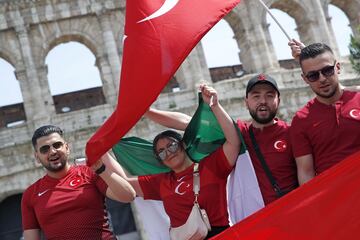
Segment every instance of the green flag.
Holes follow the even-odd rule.
[[[183,139],[186,146],[186,150],[189,156],[193,161],[198,162],[205,157],[214,151],[226,141],[222,130],[215,116],[208,105],[204,103],[200,93],[199,95],[199,104],[197,109],[186,129],[184,133]],[[170,171],[171,170],[158,161],[153,152],[152,142],[136,137],[131,137],[127,138],[124,138],[117,144],[113,147],[113,151],[117,160],[127,171],[133,175],[141,175],[152,174]],[[239,136],[242,142],[241,153],[244,153],[246,149],[243,139],[239,130]]]

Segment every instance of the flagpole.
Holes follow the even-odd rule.
[[[261,4],[266,10],[273,19],[277,24],[280,28],[284,34],[285,34],[289,41],[293,41],[292,40],[285,30],[282,26],[277,20],[273,14],[272,14],[270,10],[262,0],[258,0]]]

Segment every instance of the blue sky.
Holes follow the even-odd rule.
[[[74,42],[62,44],[54,48],[45,59],[48,66],[48,75],[50,90],[52,95],[75,91],[92,87],[101,86],[101,82],[99,72],[95,65],[95,57],[84,45]],[[235,65],[240,63],[238,55],[239,50],[233,37],[233,33],[227,23],[222,20],[203,38],[202,42],[204,49],[206,60],[209,67],[214,67],[231,65]],[[22,102],[22,98],[19,85],[14,74],[14,68],[8,63],[0,58],[0,83],[0,106]],[[344,56],[350,54],[347,47],[350,40],[351,29],[348,27],[349,21],[343,12],[339,9],[330,5],[329,10],[332,21],[333,28],[335,29],[337,40],[341,55]],[[268,14],[267,18],[270,25],[270,32],[274,46],[278,59],[286,59],[291,58],[290,51],[287,45],[288,40]],[[280,23],[284,23],[284,27],[289,35],[294,38],[299,38],[295,30],[296,26],[295,21],[285,13],[272,8],[272,12],[276,17]]]

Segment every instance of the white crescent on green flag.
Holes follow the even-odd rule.
[[[264,203],[260,191],[252,163],[241,133],[238,131],[242,144],[238,159],[235,167],[228,179],[228,203],[230,219],[231,223],[235,223],[241,220],[263,207]],[[220,126],[215,116],[208,105],[203,103],[201,96],[199,94],[199,105],[184,133],[183,139],[186,146],[186,150],[189,156],[193,161],[198,162],[221,146],[225,141],[224,135]],[[156,159],[153,153],[152,143],[146,140],[135,137],[124,138],[112,148],[118,162],[131,174],[137,176],[165,172],[170,170]],[[149,239],[162,239],[163,235],[157,229],[163,229],[168,237],[169,221],[167,218],[155,216],[152,214],[166,214],[163,208],[159,207],[160,201],[150,201],[153,203],[146,203],[147,207],[153,209],[148,211],[143,209],[145,201],[136,200],[135,205],[142,210],[137,213],[141,215],[142,224],[148,236],[157,236]],[[161,219],[160,223],[153,220],[155,219]],[[149,212],[156,208],[156,213]]]

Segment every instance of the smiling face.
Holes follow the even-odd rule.
[[[171,169],[176,172],[181,171],[186,168],[187,164],[186,163],[186,153],[180,142],[172,138],[164,137],[158,140],[156,144],[156,152],[159,157],[160,152],[161,154],[165,156],[162,160],[163,164],[170,168]],[[175,142],[179,143],[178,144],[177,150],[174,146],[174,142]]]
[[[311,88],[316,95],[319,101],[325,103],[330,104],[337,100],[341,96],[338,75],[340,72],[340,63],[335,60],[335,58],[331,52],[325,52],[313,58],[309,58],[302,61],[301,66],[303,72],[302,75],[303,79]],[[314,73],[317,77],[313,79]]]
[[[47,171],[50,176],[56,176],[56,174],[62,171],[67,169],[69,167],[68,163],[68,159],[70,152],[69,146],[61,136],[57,133],[52,133],[52,134],[38,138],[36,142],[35,151],[35,157],[42,165]]]
[[[247,107],[251,116],[255,122],[261,125],[265,125],[272,124],[274,118],[275,118],[279,105],[280,99],[276,90],[269,84],[263,83],[265,84],[257,84],[253,87],[252,87],[250,92],[248,93],[248,97],[245,99]]]

